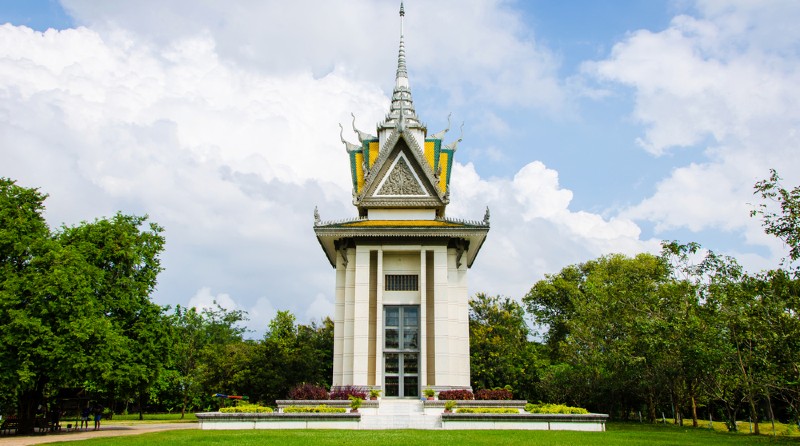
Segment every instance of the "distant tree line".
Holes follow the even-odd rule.
[[[561,402],[590,408],[622,419],[642,415],[651,422],[666,415],[682,424],[684,416],[697,426],[699,418],[725,420],[730,430],[736,430],[736,419],[752,419],[757,434],[760,420],[798,420],[800,400],[800,275],[796,265],[800,255],[800,186],[790,190],[783,187],[776,171],[754,187],[764,202],[753,210],[752,216],[761,217],[766,232],[780,238],[790,250],[780,269],[751,274],[744,271],[734,258],[702,251],[700,245],[665,241],[661,255],[641,254],[634,257],[611,255],[568,267],[537,282],[522,300],[526,309],[542,327],[546,366],[539,371],[536,397],[548,402]]]
[[[565,268],[536,283],[522,300],[479,293],[470,300],[469,317],[472,386],[476,390],[511,386],[515,398],[585,407],[621,419],[641,416],[651,422],[664,416],[677,420],[724,419],[735,430],[735,419],[752,418],[757,432],[759,420],[797,419],[800,408],[800,272],[795,265],[800,258],[800,188],[785,189],[775,171],[754,187],[764,202],[752,212],[762,220],[766,232],[782,239],[790,253],[778,269],[750,275],[732,258],[702,250],[699,245],[665,241],[661,254],[609,255]],[[216,409],[222,403],[215,393],[245,395],[252,401],[267,404],[286,397],[293,386],[308,383],[329,387],[332,375],[333,325],[331,319],[300,325],[289,311],[279,311],[260,340],[245,339],[245,312],[238,311],[157,306],[149,299],[161,269],[159,257],[166,244],[160,227],[146,218],[121,214],[52,231],[43,218],[45,194],[0,177],[0,412],[18,415],[22,432],[30,431],[60,388],[83,388],[112,412],[153,411],[182,412]]]

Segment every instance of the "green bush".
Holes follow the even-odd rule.
[[[549,414],[588,414],[589,412],[583,408],[567,406],[562,404],[535,404],[529,403],[525,405],[525,411],[532,413]]]
[[[329,407],[326,405],[321,405],[317,406],[289,406],[283,409],[283,413],[345,413],[347,409],[343,408],[333,407]]]
[[[456,413],[465,413],[488,414],[496,413],[501,414],[514,414],[519,413],[518,409],[510,408],[460,408],[456,410]]]
[[[236,406],[226,407],[220,409],[220,413],[272,413],[273,409],[269,407],[260,406],[255,404],[241,404]]]

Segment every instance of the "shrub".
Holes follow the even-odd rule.
[[[510,408],[460,408],[455,412],[460,413],[468,413],[487,414],[491,414],[495,413],[500,414],[513,414],[519,413],[518,409]]]
[[[269,407],[261,406],[254,404],[241,404],[236,406],[226,407],[220,409],[220,413],[272,413],[273,409]]]
[[[315,384],[307,383],[303,383],[292,388],[289,393],[288,398],[294,400],[327,400],[331,398],[326,388]]]
[[[494,389],[482,389],[478,390],[475,394],[475,400],[510,400],[514,397],[510,390],[503,388],[496,388]]]
[[[283,413],[346,413],[346,408],[329,407],[325,405],[320,405],[318,406],[290,406],[283,409]]]
[[[567,406],[562,404],[533,404],[529,403],[525,405],[525,411],[532,413],[551,414],[588,414],[589,412],[583,408]]]
[[[367,398],[367,389],[363,387],[353,386],[339,386],[332,389],[330,393],[330,400],[347,400],[351,397],[361,398],[362,400]]]
[[[448,390],[440,391],[438,397],[439,400],[473,400],[474,396],[472,392],[468,390],[462,389],[456,389],[452,390]]]
[[[444,407],[446,411],[452,411],[455,407],[456,405],[456,401],[454,400],[447,400]]]

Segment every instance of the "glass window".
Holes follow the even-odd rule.
[[[419,392],[418,379],[416,376],[410,377],[412,376],[406,376],[404,379],[403,392],[403,396],[408,397],[415,397],[419,396]]]
[[[385,363],[385,374],[398,374],[400,369],[399,364],[399,354],[387,353]]]
[[[400,307],[387,307],[385,313],[386,320],[385,321],[386,326],[399,326],[399,320]]]
[[[400,348],[399,343],[399,329],[395,328],[387,328],[385,331],[385,349],[396,349]]]
[[[393,397],[399,396],[399,377],[396,376],[392,377],[387,376],[385,379],[385,396],[389,397]]]
[[[418,373],[418,354],[405,353],[403,359],[403,368],[404,374],[414,374],[414,375]]]
[[[418,326],[419,317],[418,316],[418,309],[415,307],[405,307],[403,314],[403,325],[407,327],[414,327]]]
[[[418,328],[404,328],[403,333],[403,349],[419,349],[418,342]]]

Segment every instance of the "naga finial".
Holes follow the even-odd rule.
[[[460,129],[460,135],[458,139],[450,144],[445,146],[445,148],[451,150],[455,153],[457,149],[458,144],[462,141],[463,135],[463,129],[464,123],[462,122]]]
[[[362,147],[358,145],[350,143],[343,138],[343,127],[340,122],[339,124],[340,130],[340,138],[342,143],[346,145],[346,150],[348,153],[361,151]]]
[[[363,143],[364,141],[377,139],[377,137],[369,134],[365,132],[359,131],[356,127],[355,123],[356,117],[355,119],[354,113],[350,112],[353,119],[352,121],[352,125],[353,129],[356,133],[360,142]]]
[[[433,139],[437,139],[441,140],[448,131],[449,131],[451,123],[450,119],[452,114],[453,113],[449,113],[447,119],[448,125],[447,123],[447,128],[441,131],[434,134],[429,138]]]
[[[318,207],[316,206],[315,205],[314,212],[314,225],[317,226],[321,223],[320,215],[318,211]]]
[[[484,224],[488,225],[490,220],[490,211],[488,206],[487,206],[483,221]]]

